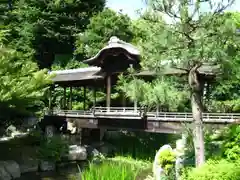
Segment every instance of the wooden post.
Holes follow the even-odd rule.
[[[126,98],[123,92],[121,93],[122,95],[122,107],[125,107],[126,105]]]
[[[49,91],[49,111],[53,110],[52,109],[52,88],[50,86]]]
[[[86,86],[84,86],[83,89],[84,99],[84,101],[83,104],[84,102],[83,106],[84,112],[86,109]]]
[[[106,104],[107,110],[110,111],[111,101],[111,76],[109,73],[107,76],[107,91]]]
[[[134,102],[134,108],[135,114],[137,111],[137,107],[138,103],[136,99]]]
[[[72,110],[72,87],[70,87],[70,110]]]
[[[96,105],[96,87],[94,87],[93,92],[94,99],[93,103],[93,107],[97,106]]]
[[[66,107],[66,87],[64,87],[63,101],[63,108],[65,111]]]

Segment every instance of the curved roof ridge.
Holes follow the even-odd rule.
[[[101,68],[96,66],[91,66],[93,67],[87,67],[81,68],[71,69],[61,70],[51,71],[48,73],[53,74],[68,74],[73,73],[86,72],[93,71],[97,71],[101,70]]]
[[[119,39],[118,37],[114,36],[112,36],[108,42],[108,45],[103,48],[99,51],[98,52],[95,56],[88,59],[84,60],[85,63],[93,61],[99,57],[102,52],[108,50],[108,49],[121,48],[125,50],[130,54],[138,56],[140,56],[140,51],[133,45],[124,41]]]

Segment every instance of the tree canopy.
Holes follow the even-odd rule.
[[[26,53],[32,52],[41,68],[49,68],[53,62],[57,54],[70,54],[70,58],[74,49],[75,35],[80,32],[83,32],[88,23],[90,18],[96,13],[102,10],[105,4],[104,0],[85,1],[75,0],[65,0],[61,1],[57,0],[41,0],[37,1],[33,0],[18,0],[13,2],[13,10],[7,13],[8,21],[4,21],[9,27],[9,29],[12,29],[11,34],[12,39],[11,43],[18,49]]]
[[[86,30],[82,33],[78,34],[76,44],[76,54],[84,54],[86,58],[87,57],[91,57],[95,55],[98,51],[104,47],[108,41],[112,36],[116,36],[122,40],[129,42],[131,42],[133,37],[133,33],[131,29],[131,21],[129,17],[120,13],[116,13],[116,12],[110,9],[106,8],[106,9],[99,13],[91,19],[89,25],[88,25]]]
[[[0,122],[2,126],[6,124],[24,116],[29,115],[29,113],[35,112],[40,109],[37,108],[42,107],[42,99],[45,91],[51,81],[48,75],[46,70],[38,70],[37,64],[27,57],[22,53],[15,50],[3,44],[4,38],[5,37],[4,32],[6,31],[0,31],[0,77],[1,81],[0,86],[0,107],[1,111]]]
[[[150,14],[145,15],[143,19],[135,24],[143,31],[138,31],[146,35],[141,38],[137,37],[140,48],[144,54],[142,64],[147,70],[158,72],[160,76],[164,75],[163,70],[166,66],[181,70],[182,78],[175,78],[175,83],[169,80],[170,78],[165,78],[164,82],[167,86],[161,85],[162,81],[158,81],[152,84],[159,89],[155,100],[160,99],[169,98],[165,101],[157,101],[162,104],[167,102],[170,106],[171,99],[174,94],[181,94],[179,87],[177,88],[170,88],[177,84],[183,87],[183,81],[187,85],[184,89],[190,98],[192,112],[195,124],[194,136],[196,161],[197,165],[202,164],[204,160],[203,130],[202,125],[202,112],[206,109],[214,111],[239,111],[239,74],[236,69],[239,69],[239,35],[236,30],[238,25],[238,13],[224,13],[225,8],[230,6],[233,1],[229,1],[227,5],[220,2],[217,4],[210,0],[210,6],[212,9],[208,12],[201,12],[200,1],[193,3],[194,10],[189,12],[189,5],[188,1],[182,0],[178,1],[166,0],[161,1],[155,0],[151,0],[148,5],[152,8],[152,13],[158,16],[163,15],[172,17],[173,23],[166,23],[160,18],[156,19],[153,15],[148,18]],[[205,90],[205,85],[210,81],[205,77],[211,72],[211,68],[205,69],[206,74],[200,74],[199,69],[207,64],[211,67],[218,65],[217,73],[213,71],[214,78],[207,92],[209,103],[203,104]],[[146,93],[152,94],[152,91],[146,91],[145,95],[140,98],[146,98],[141,101],[149,100],[149,96]],[[134,91],[138,92],[140,88],[146,86],[143,82],[139,88],[137,85]],[[174,101],[180,105],[183,101]],[[211,6],[211,3],[215,5]]]

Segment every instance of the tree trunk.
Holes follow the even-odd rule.
[[[191,90],[191,100],[192,112],[195,128],[194,133],[193,131],[194,136],[195,156],[195,160],[196,166],[199,166],[205,162],[204,143],[203,120],[202,122],[202,119],[203,105],[202,101],[204,85],[204,81],[201,79],[197,70],[201,65],[196,65],[190,70],[188,79]]]

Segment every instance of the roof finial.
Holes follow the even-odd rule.
[[[118,37],[114,36],[112,36],[109,41],[108,44],[112,43],[116,43],[120,42],[120,39]]]

